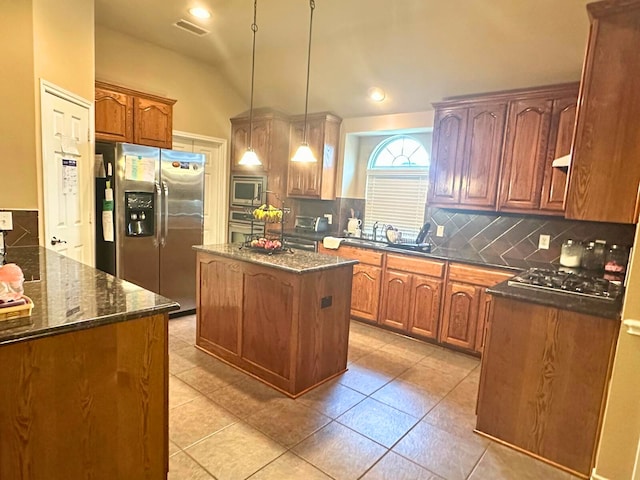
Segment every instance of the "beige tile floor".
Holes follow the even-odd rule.
[[[550,480],[575,478],[568,474],[474,434],[476,396],[479,378],[478,359],[352,321],[350,335],[349,370],[339,378],[294,401],[195,348],[195,315],[171,320],[169,324],[170,414],[170,480],[242,480],[322,479],[405,480],[439,479],[462,480]]]

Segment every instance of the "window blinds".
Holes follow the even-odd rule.
[[[372,232],[373,223],[377,221],[381,224],[389,224],[402,232],[402,240],[414,241],[424,222],[428,182],[428,172],[422,172],[411,175],[384,174],[369,172],[367,176],[366,195],[365,229],[368,233]]]

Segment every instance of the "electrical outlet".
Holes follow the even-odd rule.
[[[2,231],[6,231],[13,230],[12,216],[12,212],[8,211],[10,212],[0,212],[0,230]]]
[[[549,249],[550,239],[550,235],[542,234],[539,237],[538,249]]]
[[[444,237],[444,225],[438,225],[437,228],[436,233],[436,237]]]
[[[325,213],[324,216],[328,220],[328,224],[331,225],[332,223],[332,216],[333,218],[332,214],[329,214]]]

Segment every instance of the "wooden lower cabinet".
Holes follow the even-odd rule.
[[[440,336],[440,341],[450,344],[454,346],[471,350],[475,350],[475,342],[478,318],[479,306],[479,299],[481,291],[481,287],[454,282],[449,282],[446,287],[445,294],[445,299]]]
[[[432,339],[436,338],[442,292],[443,280],[419,275],[414,275],[411,291],[412,293],[410,304],[409,320],[408,325],[408,332],[416,336]]]
[[[504,271],[461,264],[451,263],[444,295],[442,317],[438,338],[440,342],[476,353],[482,353],[487,315],[490,311],[492,297],[486,293],[486,288],[501,282],[513,276],[514,272]]]
[[[346,370],[349,328],[349,300],[351,292],[352,264],[344,265],[328,269],[299,273],[202,252],[198,252],[197,275],[198,281],[196,346],[233,365],[292,397],[296,397]]]
[[[476,431],[588,479],[594,463],[597,443],[620,322],[616,319],[610,319],[499,297],[494,297],[487,339],[482,361],[478,403]]]
[[[409,313],[413,279],[411,274],[399,271],[387,270],[384,275],[383,287],[384,289],[384,304],[378,322],[384,325],[398,329],[405,330],[408,328]]]
[[[381,291],[382,271],[381,267],[374,266],[363,264],[354,265],[352,284],[351,311],[351,315],[366,320],[377,323],[379,302]]]

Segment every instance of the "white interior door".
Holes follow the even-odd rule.
[[[41,121],[43,193],[44,241],[46,247],[86,264],[93,265],[92,245],[93,233],[92,221],[93,203],[93,157],[91,153],[90,132],[90,106],[80,100],[76,100],[50,86],[43,84],[41,91]]]
[[[228,160],[226,154],[226,140],[200,136],[182,132],[174,132],[172,149],[204,154],[205,158],[204,214],[204,244],[218,244],[227,242],[228,183]]]

